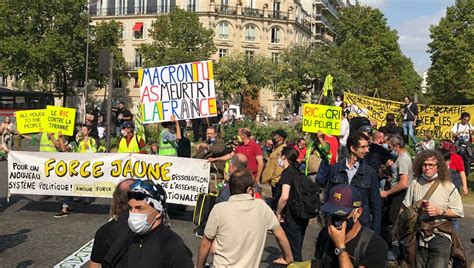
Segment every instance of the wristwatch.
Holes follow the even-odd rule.
[[[339,256],[341,253],[346,252],[347,252],[346,248],[335,248],[335,252],[334,250],[336,256]]]

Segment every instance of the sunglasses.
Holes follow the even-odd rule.
[[[142,192],[138,192],[128,191],[127,194],[128,199],[134,199],[138,201],[141,201],[145,199],[146,198],[151,197],[151,196],[147,194]]]

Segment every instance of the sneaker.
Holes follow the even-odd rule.
[[[54,216],[54,218],[60,218],[67,217],[69,214],[69,212],[60,211],[59,213]]]
[[[397,259],[397,258],[393,251],[388,251],[387,258],[388,261],[396,261]]]

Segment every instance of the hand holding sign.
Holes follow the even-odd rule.
[[[303,111],[303,132],[318,133],[318,137],[322,133],[326,134],[340,136],[340,124],[342,117],[342,111],[341,107],[312,104],[304,104]]]

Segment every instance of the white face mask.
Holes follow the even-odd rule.
[[[282,168],[284,168],[284,160],[280,158],[278,158],[278,166]]]
[[[151,224],[147,222],[147,218],[152,212],[148,214],[134,213],[129,213],[128,224],[131,230],[135,233],[139,234],[143,234],[149,231],[156,220],[156,217],[154,220]]]

